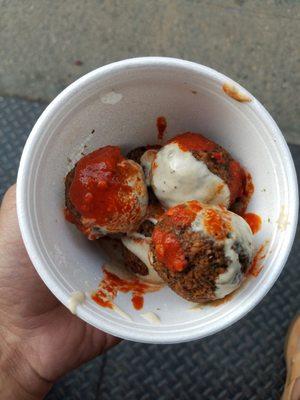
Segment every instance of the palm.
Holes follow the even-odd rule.
[[[17,221],[15,205],[15,191],[13,187],[7,195],[0,212],[0,251],[1,255],[0,264],[0,303],[1,323],[9,332],[9,337],[19,343],[21,353],[40,376],[51,382],[71,369],[99,354],[115,343],[116,339],[88,325],[73,315],[54,297],[41,280],[32,265],[25,250],[19,230]]]

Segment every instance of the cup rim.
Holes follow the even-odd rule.
[[[24,243],[30,258],[35,268],[42,279],[55,296],[67,307],[68,296],[63,287],[58,281],[54,281],[54,277],[44,263],[43,258],[37,249],[35,239],[32,234],[32,228],[28,216],[28,200],[26,193],[31,165],[31,153],[42,135],[43,127],[54,118],[56,113],[64,102],[75,95],[87,85],[112,73],[125,71],[129,68],[138,68],[149,67],[154,69],[158,67],[172,68],[180,68],[186,71],[193,71],[210,79],[217,80],[221,85],[225,81],[236,85],[255,100],[249,105],[259,116],[269,128],[276,139],[276,145],[285,161],[285,169],[289,179],[287,183],[289,190],[290,199],[289,210],[290,228],[285,241],[285,250],[278,255],[276,273],[271,276],[255,297],[249,299],[244,308],[235,313],[227,314],[225,321],[214,323],[200,331],[192,327],[188,333],[160,332],[157,338],[152,332],[147,333],[136,330],[129,332],[125,327],[121,329],[106,321],[101,321],[101,327],[89,311],[79,310],[77,314],[83,320],[96,327],[116,336],[129,340],[147,343],[176,343],[189,341],[205,337],[218,332],[228,327],[242,318],[260,302],[272,287],[278,278],[288,258],[295,237],[298,217],[298,188],[296,171],[289,148],[279,128],[269,113],[257,99],[239,84],[225,75],[201,64],[174,58],[164,57],[139,57],[120,61],[100,67],[83,76],[64,89],[45,109],[34,126],[28,138],[23,151],[20,163],[17,180],[17,211],[20,228]]]

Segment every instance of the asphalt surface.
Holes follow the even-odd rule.
[[[216,69],[241,83],[263,103],[278,123],[289,142],[300,144],[299,121],[299,97],[300,71],[299,57],[300,28],[300,2],[296,0],[75,0],[0,0],[0,95],[15,95],[31,99],[50,100],[75,79],[91,70],[108,63],[127,58],[152,55],[176,57],[198,62]]]

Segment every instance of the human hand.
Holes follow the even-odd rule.
[[[0,387],[1,399],[42,399],[51,387],[53,382],[74,368],[100,354],[118,342],[118,339],[96,329],[76,317],[55,298],[42,281],[33,267],[23,244],[18,224],[16,210],[15,185],[8,190],[3,200],[0,211],[0,359]]]

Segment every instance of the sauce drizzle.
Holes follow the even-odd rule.
[[[103,268],[104,277],[100,283],[97,291],[92,294],[91,298],[98,304],[103,307],[113,309],[114,305],[113,301],[117,296],[119,292],[127,293],[132,291],[132,296],[131,300],[134,308],[137,310],[143,309],[144,299],[144,294],[157,291],[161,288],[161,285],[157,285],[145,283],[140,281],[136,278],[130,279],[123,279],[119,277],[115,274],[109,271],[105,268]]]
[[[257,277],[262,269],[263,268],[262,261],[265,257],[265,243],[259,247],[259,248],[254,257],[251,265],[249,269],[248,274],[249,276],[249,274],[255,277]]]
[[[158,132],[157,134],[157,138],[160,143],[163,139],[163,137],[167,127],[167,122],[165,117],[163,116],[159,116],[157,119],[156,124]]]
[[[167,216],[171,219],[173,224],[178,228],[181,227],[185,227],[189,225],[194,221],[196,217],[198,212],[202,210],[202,206],[201,205],[198,201],[194,200],[172,207],[166,213]]]
[[[182,151],[212,151],[217,148],[217,144],[212,141],[197,133],[187,132],[182,134],[181,134],[172,139],[167,142],[170,143],[177,143]]]
[[[142,181],[139,188],[138,182],[133,188],[130,184],[133,180],[137,181],[140,173],[138,166],[123,157],[119,147],[113,146],[106,146],[95,151],[87,155],[80,159],[75,168],[75,175],[70,187],[69,194],[70,200],[82,219],[90,221],[94,225],[108,227],[110,231],[117,231],[121,227],[136,223],[140,216],[141,210],[137,195],[139,189],[142,195]],[[67,218],[71,223],[69,215],[66,215]]]
[[[162,230],[158,224],[153,231],[152,239],[158,261],[164,263],[168,269],[175,272],[179,272],[185,269],[188,265],[183,248],[182,248],[179,236],[174,229],[184,228],[192,223],[196,217],[198,212],[203,208],[200,203],[196,201],[190,201],[169,209],[166,213],[165,223]]]
[[[231,226],[230,219],[226,217],[226,213],[223,209],[222,214],[214,209],[209,208],[204,210],[204,216],[203,223],[208,234],[212,235],[218,240],[222,240],[226,238],[228,233],[230,232],[232,228]]]
[[[181,271],[187,267],[187,260],[185,259],[185,255],[180,242],[176,234],[173,232],[168,231],[166,232],[158,228],[155,228],[152,237],[153,243],[155,247],[155,251],[157,259],[161,262],[165,264],[171,271]]]
[[[261,217],[258,215],[254,213],[246,213],[243,217],[249,225],[251,229],[253,234],[256,234],[261,229],[262,221]]]

